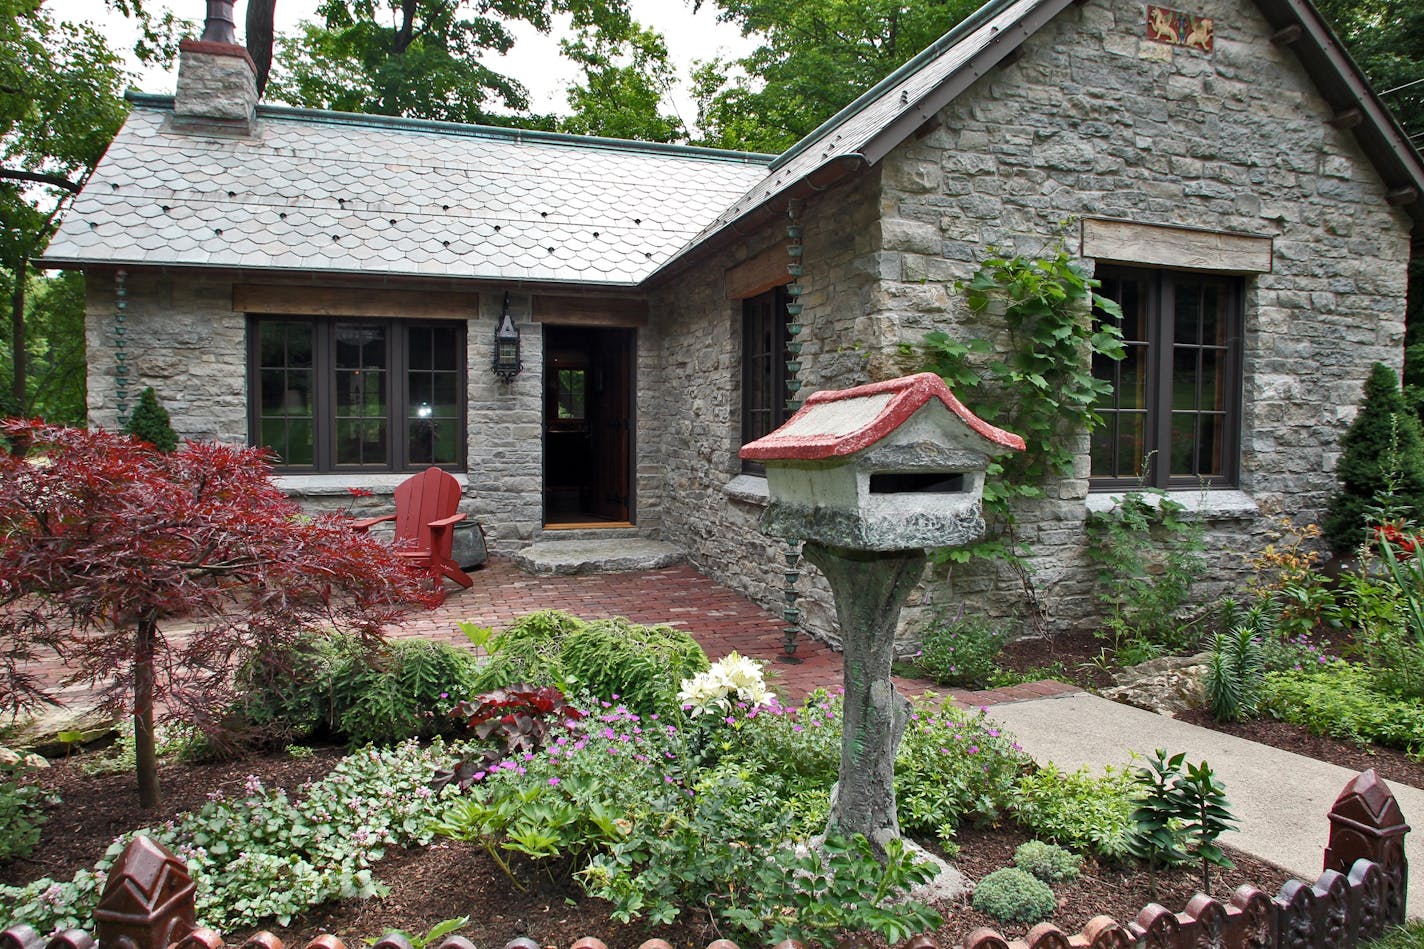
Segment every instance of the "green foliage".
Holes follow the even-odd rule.
[[[681,681],[709,668],[707,656],[688,633],[667,625],[641,626],[622,618],[584,621],[558,611],[544,611],[524,616],[506,631],[491,638],[486,647],[492,656],[477,680],[475,692],[484,693],[518,682],[554,685],[566,693],[584,692],[598,698],[617,701],[634,710],[646,712],[673,707]]]
[[[1016,867],[1047,883],[1067,882],[1077,878],[1083,862],[1082,857],[1062,847],[1034,839],[1021,845],[1015,851],[1014,862]]]
[[[1049,918],[1057,907],[1057,901],[1048,885],[1028,872],[1015,867],[996,870],[986,876],[976,885],[973,895],[973,907],[1007,924],[1033,924]]]
[[[44,806],[58,803],[58,797],[48,793],[32,780],[34,770],[25,759],[17,756],[15,761],[0,760],[0,863],[32,853],[40,839],[42,826],[47,819]]]
[[[406,939],[413,949],[432,949],[437,946],[448,936],[457,932],[469,923],[471,917],[467,915],[442,921],[423,933],[412,933],[401,930],[395,930],[380,937],[368,937],[363,940],[369,946],[385,939],[385,935],[398,935]]]
[[[153,387],[147,387],[142,391],[138,405],[133,410],[129,420],[123,428],[124,432],[150,444],[161,452],[174,452],[178,446],[178,437],[172,426],[169,413],[159,402]]]
[[[1265,665],[1262,645],[1254,630],[1246,626],[1238,626],[1227,633],[1219,633],[1214,638],[1205,681],[1207,708],[1217,720],[1230,722],[1253,717],[1258,710],[1261,682]]]
[[[1398,593],[1396,602],[1404,627],[1420,649],[1424,649],[1424,564],[1421,560],[1416,538],[1410,541],[1410,549],[1398,546],[1382,534],[1378,545],[1382,555],[1381,559],[1389,577]]]
[[[169,823],[133,832],[147,834],[185,860],[197,887],[197,913],[200,924],[225,930],[248,927],[272,918],[284,925],[311,906],[327,900],[371,897],[384,891],[371,869],[391,846],[423,845],[432,839],[435,814],[442,803],[427,785],[434,772],[450,763],[441,744],[423,748],[412,742],[387,750],[365,749],[342,760],[326,778],[305,787],[299,797],[263,787],[255,777],[249,778],[242,798],[213,800]],[[117,840],[93,869],[62,883],[46,877],[21,887],[0,886],[0,902],[15,921],[21,920],[43,931],[87,926],[105,874],[133,833]]]
[[[455,4],[437,0],[325,0],[316,8],[318,22],[303,22],[299,36],[279,39],[267,93],[268,98],[298,106],[469,123],[547,125],[550,121],[529,115],[528,92],[519,82],[490,68],[493,57],[507,55],[515,44],[515,25],[521,23],[548,34],[555,14],[570,13],[574,30],[597,29],[619,34],[629,30],[627,7],[623,0],[503,0],[499,3]]]
[[[1111,317],[1121,317],[1117,304],[1092,293],[1101,284],[1073,260],[1061,238],[1053,249],[1039,258],[991,256],[967,283],[959,284],[974,314],[992,313],[1007,330],[1008,346],[999,348],[986,339],[959,340],[940,330],[927,334],[922,343],[925,369],[939,374],[958,395],[989,420],[1023,437],[1027,450],[989,465],[982,501],[991,526],[986,538],[972,545],[942,552],[941,557],[959,563],[978,557],[1005,561],[1015,570],[1032,598],[1025,548],[1015,535],[1014,502],[1041,497],[1047,479],[1071,476],[1077,436],[1102,424],[1094,405],[1110,391],[1109,384],[1092,376],[1093,356],[1120,360],[1124,352],[1119,328],[1093,318],[1094,307]]]
[[[0,338],[0,415],[14,416],[23,412],[55,424],[83,425],[87,416],[86,392],[85,279],[80,271],[63,271],[56,274],[30,274],[24,298],[24,324],[26,344],[26,398],[24,411],[15,401],[9,367],[13,366],[12,339]],[[0,298],[12,303],[11,272],[0,267]]]
[[[249,742],[276,747],[298,740],[321,738],[343,740],[354,746],[370,743],[393,744],[412,737],[452,736],[462,725],[450,715],[461,699],[474,694],[481,661],[468,651],[443,643],[417,639],[396,640],[375,651],[355,637],[338,634],[315,634],[301,637],[291,649],[270,652],[253,658],[240,672],[240,701],[227,725]]]
[[[1108,512],[1090,512],[1086,521],[1089,539],[1089,554],[1099,567],[1100,601],[1108,610],[1107,627],[1119,652],[1125,646],[1179,652],[1195,648],[1200,633],[1178,615],[1187,600],[1192,586],[1203,567],[1201,522],[1184,517],[1185,508],[1157,489],[1125,493]]]
[[[1325,538],[1336,555],[1344,555],[1363,545],[1370,512],[1382,494],[1390,494],[1398,514],[1411,521],[1424,520],[1424,439],[1418,417],[1406,406],[1394,371],[1376,362],[1365,384],[1361,408],[1341,442],[1342,451],[1335,473],[1341,485],[1330,500],[1323,528]]]
[[[694,71],[693,86],[704,145],[780,153],[926,47],[975,10],[975,0],[927,0],[915,3],[897,0],[709,0],[721,20],[737,24],[745,36],[757,36],[761,43],[751,54],[732,62],[720,59],[699,63]]]
[[[688,131],[677,114],[664,112],[678,78],[662,34],[629,20],[623,30],[585,28],[572,39],[560,40],[561,53],[584,69],[582,82],[570,85],[567,98],[573,114],[558,121],[561,132],[656,142],[686,141]]]
[[[1367,943],[1368,949],[1420,949],[1424,944],[1424,921],[1415,920],[1398,927],[1393,927],[1377,939]]]
[[[1101,776],[1092,775],[1084,767],[1072,773],[1059,772],[1050,762],[1044,767],[1020,776],[1012,796],[1012,813],[1017,822],[1034,835],[1073,849],[1112,859],[1120,858],[1128,854],[1128,837],[1133,825],[1134,785],[1128,773],[1110,768]]]
[[[1304,726],[1313,733],[1328,735],[1362,744],[1373,743],[1417,753],[1424,752],[1424,706],[1415,698],[1402,699],[1379,690],[1372,670],[1336,661],[1301,670],[1289,670],[1267,673],[1263,687],[1262,706],[1264,711],[1285,721]]]
[[[1133,815],[1135,827],[1128,839],[1131,854],[1147,861],[1154,891],[1156,870],[1161,867],[1184,863],[1193,856],[1201,861],[1203,891],[1210,892],[1209,865],[1233,866],[1215,842],[1220,834],[1233,828],[1235,822],[1222,786],[1206,762],[1196,765],[1187,764],[1183,773],[1184,752],[1168,757],[1164,750],[1156,749],[1154,757],[1135,774],[1143,794]]]
[[[1424,87],[1410,84],[1424,75],[1424,8],[1407,0],[1322,0],[1317,6],[1341,38],[1352,56],[1413,141],[1424,131]]]
[[[921,672],[941,684],[985,688],[996,669],[996,660],[1008,638],[1008,630],[995,627],[986,616],[966,616],[962,614],[953,618],[940,617],[922,635],[922,648],[915,661]]]

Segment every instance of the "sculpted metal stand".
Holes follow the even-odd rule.
[[[984,473],[990,456],[1023,449],[1022,439],[979,420],[956,400],[938,376],[926,373],[845,390],[816,393],[783,427],[742,449],[742,457],[765,463],[770,500],[760,525],[766,534],[805,542],[803,555],[826,575],[835,600],[845,654],[842,754],[827,830],[846,835],[863,834],[882,856],[887,842],[900,836],[894,793],[894,760],[907,721],[909,702],[894,690],[890,677],[899,611],[924,570],[927,547],[963,546],[981,536],[984,529],[980,505]]]

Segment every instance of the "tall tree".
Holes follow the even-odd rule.
[[[528,92],[519,82],[492,67],[489,60],[507,53],[516,42],[510,24],[520,20],[547,34],[555,14],[571,14],[574,29],[595,28],[610,20],[627,20],[626,0],[326,0],[318,7],[319,23],[304,23],[298,37],[279,40],[275,68],[267,89],[269,98],[300,106],[461,122],[510,122],[494,108],[528,114]]]
[[[719,20],[739,25],[744,36],[761,35],[763,43],[749,55],[734,61],[714,60],[700,64],[693,74],[703,145],[781,152],[942,35],[980,5],[974,0],[705,0],[717,9]],[[705,1],[695,0],[694,10]]]
[[[1339,35],[1350,53],[1417,147],[1424,145],[1424,6],[1414,0],[1318,0],[1317,6]]]
[[[82,185],[123,120],[122,86],[125,76],[103,38],[88,25],[57,21],[41,6],[42,0],[0,0],[0,266],[9,272],[11,410],[29,411],[25,317],[30,260],[42,251],[53,232],[59,213]]]
[[[571,39],[560,40],[561,53],[583,68],[583,80],[568,89],[568,102],[573,114],[559,121],[561,130],[573,133],[658,142],[686,141],[687,131],[684,123],[671,107],[671,93],[677,78],[662,34],[630,20],[624,25],[582,29]]]
[[[82,425],[86,417],[85,277],[78,271],[65,271],[52,275],[31,272],[25,297],[24,328],[27,351],[23,361],[26,368],[27,413],[57,424]],[[0,365],[13,365],[12,339],[0,339]],[[0,299],[11,300],[10,272],[0,267]],[[1,414],[15,414],[19,407],[8,404],[14,395],[6,384]]]

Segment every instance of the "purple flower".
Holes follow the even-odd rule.
[[[548,780],[548,784],[551,786],[556,786],[560,784],[560,779],[557,777],[550,777]]]

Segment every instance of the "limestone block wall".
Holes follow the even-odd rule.
[[[1050,245],[1062,222],[1087,216],[1247,233],[1273,239],[1272,272],[1246,277],[1240,495],[1183,493],[1181,500],[1205,508],[1211,549],[1203,597],[1238,581],[1265,525],[1276,515],[1317,522],[1331,489],[1340,436],[1356,411],[1370,363],[1401,364],[1408,239],[1406,218],[1386,204],[1383,186],[1350,133],[1327,125],[1331,112],[1291,53],[1269,42],[1270,29],[1253,6],[1209,0],[1192,11],[1215,20],[1215,49],[1211,55],[1146,40],[1142,6],[1121,0],[1071,7],[1026,43],[1018,60],[985,76],[941,112],[938,131],[904,143],[882,163],[881,280],[872,292],[872,318],[887,330],[873,359],[892,363],[899,343],[915,343],[931,328],[1003,341],[1002,330],[971,317],[950,283],[969,276],[994,247],[1032,255]],[[1089,502],[1087,442],[1081,439],[1075,476],[1053,487],[1047,500],[1023,508],[1020,526],[1036,554],[1033,580],[1055,624],[1081,618],[1093,610],[1092,568],[1084,552],[1083,521]],[[976,565],[926,588],[911,622],[923,622],[932,604],[1004,615],[1023,599],[1017,576]],[[1068,226],[1068,247],[1078,252],[1077,226]]]

